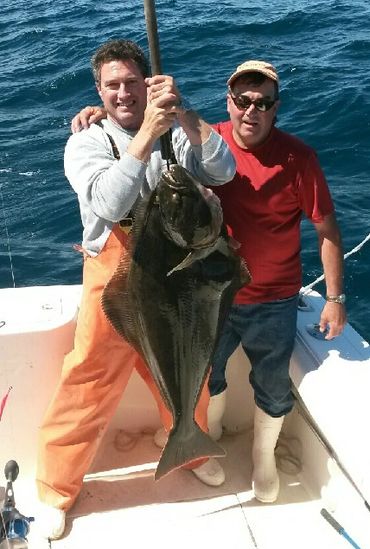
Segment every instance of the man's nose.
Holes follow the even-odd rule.
[[[245,111],[245,113],[249,115],[256,112],[254,111],[258,111],[257,110],[254,104],[252,102],[247,108]]]
[[[119,87],[118,92],[118,96],[121,97],[125,95],[128,91],[124,82],[122,82]]]

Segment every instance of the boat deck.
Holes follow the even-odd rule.
[[[251,490],[251,465],[250,454],[252,434],[248,431],[233,436],[223,435],[221,442],[227,452],[227,457],[223,459],[227,480],[223,486],[215,488],[205,486],[189,471],[179,470],[156,482],[152,476],[161,451],[153,443],[152,432],[129,438],[121,433],[120,441],[124,448],[118,451],[111,436],[104,441],[90,474],[86,477],[83,489],[76,504],[68,515],[65,537],[44,546],[58,549],[98,549],[110,547],[165,549],[183,549],[196,548],[209,545],[213,549],[240,549],[259,548],[309,549],[316,548],[334,549],[349,548],[348,541],[334,530],[323,518],[320,513],[323,503],[319,497],[315,497],[304,484],[301,473],[293,474],[280,473],[281,491],[277,502],[273,504],[262,504],[256,501]],[[42,549],[39,540],[31,535],[29,549]],[[350,532],[356,540],[356,532]]]
[[[228,396],[223,425],[234,435],[225,435],[220,439],[228,454],[222,461],[228,480],[217,489],[205,486],[189,471],[179,470],[156,482],[153,475],[161,452],[153,443],[153,435],[160,422],[154,399],[138,375],[133,374],[76,503],[68,515],[65,536],[59,540],[43,544],[37,534],[39,522],[31,523],[29,549],[96,549],[106,548],[197,549],[208,543],[211,549],[276,549],[349,549],[350,545],[320,514],[322,507],[326,508],[362,549],[370,549],[370,512],[365,507],[363,497],[370,501],[369,457],[370,453],[368,430],[369,421],[368,390],[370,379],[370,347],[349,325],[338,340],[324,342],[307,335],[306,325],[317,322],[323,299],[318,294],[310,296],[311,309],[299,313],[297,345],[291,363],[292,380],[310,414],[356,483],[356,489],[329,457],[330,448],[320,443],[297,409],[285,419],[283,445],[291,447],[292,454],[301,457],[302,470],[293,474],[281,473],[281,489],[278,501],[270,505],[256,502],[251,489],[251,426],[254,409],[253,395],[248,379],[248,366],[244,353],[237,348],[228,367]],[[63,357],[72,348],[80,286],[62,286],[0,290],[0,300],[4,313],[0,344],[1,363],[0,395],[4,395],[13,386],[1,424],[1,463],[15,458],[21,471],[14,485],[16,507],[26,516],[36,515],[35,486],[36,441],[41,420],[59,378]],[[128,432],[141,434],[120,439],[122,448],[119,452],[114,444],[115,435],[122,426]],[[290,463],[284,460],[284,472]]]

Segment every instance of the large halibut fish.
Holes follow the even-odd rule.
[[[102,305],[108,318],[118,333],[130,343],[144,359],[173,418],[173,426],[157,467],[155,478],[159,479],[170,471],[198,458],[225,455],[224,450],[199,428],[194,419],[194,411],[209,370],[218,334],[237,290],[250,279],[248,271],[235,251],[222,222],[222,211],[219,200],[213,192],[199,183],[185,168],[175,164],[163,173],[156,189],[137,209],[128,247],[111,279],[103,290]]]

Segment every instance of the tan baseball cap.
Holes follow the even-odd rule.
[[[272,80],[279,84],[279,78],[277,72],[275,68],[272,64],[262,61],[256,60],[248,60],[237,67],[236,71],[231,75],[227,82],[228,86],[229,86],[239,77],[244,74],[251,72],[258,72],[263,74]]]

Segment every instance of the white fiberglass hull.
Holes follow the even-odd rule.
[[[370,346],[348,325],[341,337],[331,342],[321,341],[309,335],[306,326],[317,322],[323,299],[314,291],[306,298],[312,310],[299,313],[297,341],[291,364],[291,375],[297,395],[307,411],[303,414],[299,403],[286,419],[278,451],[281,461],[281,492],[275,505],[262,505],[254,499],[250,484],[253,399],[248,380],[249,363],[239,348],[229,362],[227,407],[224,419],[225,433],[221,441],[229,453],[223,462],[227,477],[226,483],[217,489],[204,486],[189,471],[177,471],[157,483],[152,479],[160,451],[153,445],[152,436],[160,424],[155,404],[149,392],[137,375],[133,375],[108,430],[76,504],[70,513],[66,536],[52,546],[64,548],[126,547],[129,539],[132,547],[193,547],[206,543],[217,549],[226,546],[236,549],[254,547],[266,549],[276,547],[288,549],[350,547],[349,542],[322,518],[320,511],[325,506],[362,549],[370,549],[370,513],[363,502],[370,499],[370,449],[368,431],[370,415],[366,400],[370,383]],[[24,514],[32,514],[34,506],[34,483],[37,434],[41,419],[58,380],[64,355],[71,350],[81,286],[52,286],[0,290],[0,398],[10,390],[1,422],[0,468],[10,459],[16,459],[20,468],[19,478],[14,485],[17,507]],[[113,440],[121,429],[121,451],[117,450]],[[305,420],[307,412],[320,437]],[[292,466],[289,455],[295,458]]]

